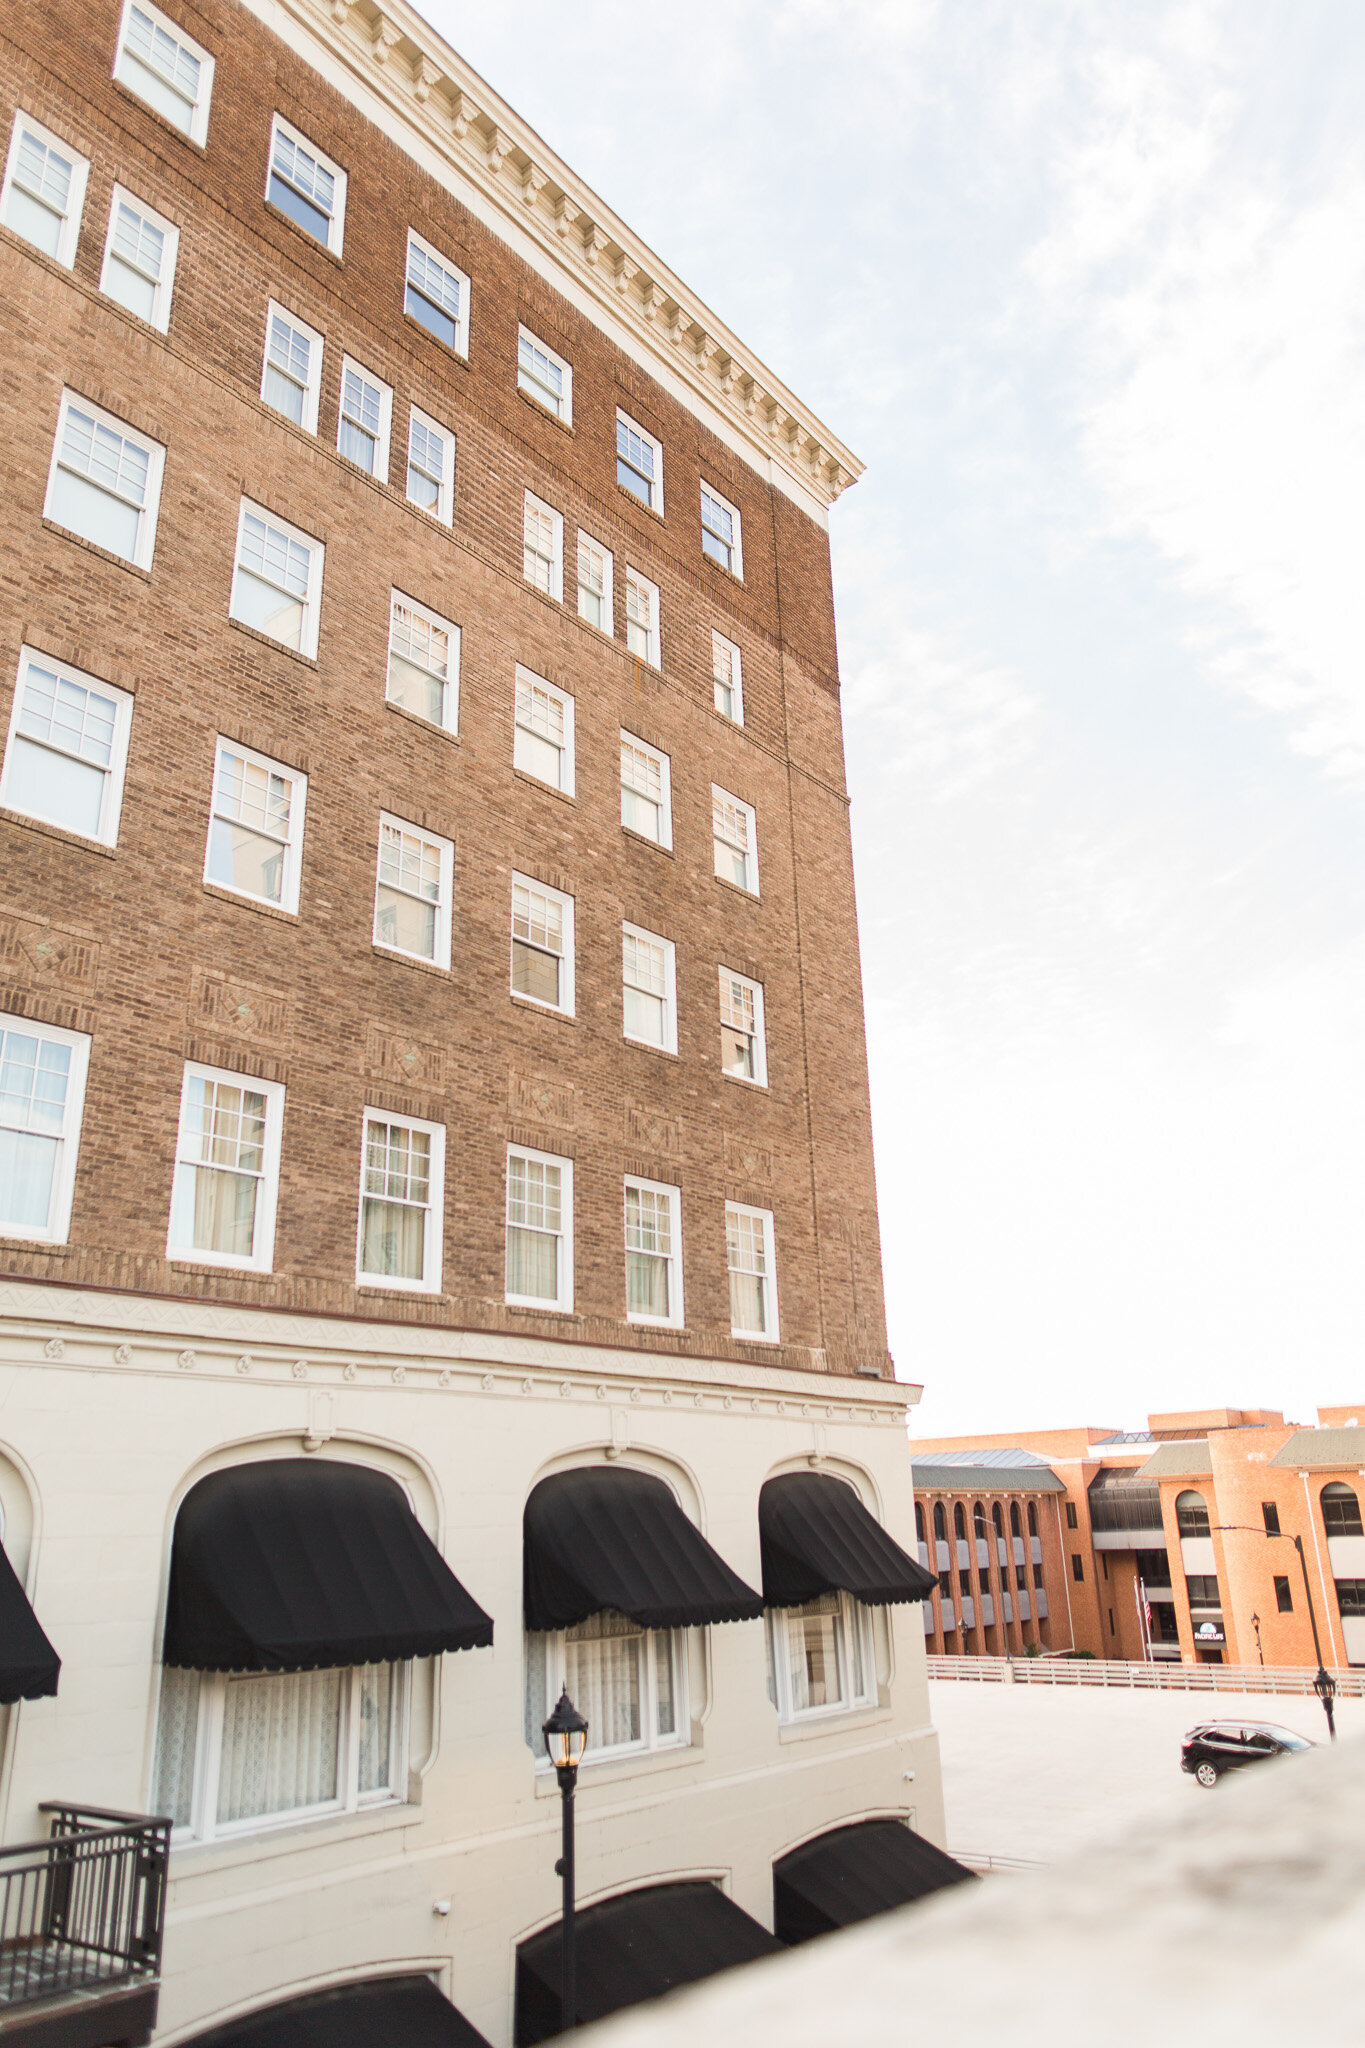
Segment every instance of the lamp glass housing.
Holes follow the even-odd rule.
[[[576,1770],[581,1762],[586,1746],[588,1723],[575,1707],[564,1689],[553,1712],[542,1725],[548,1757],[557,1770]]]

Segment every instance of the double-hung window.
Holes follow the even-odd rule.
[[[213,792],[204,881],[292,913],[297,912],[307,778],[303,773],[222,738],[217,741]]]
[[[47,518],[142,569],[151,569],[165,450],[161,445],[69,391],[63,393],[44,510]]]
[[[407,499],[449,527],[453,522],[453,495],[455,440],[451,433],[413,405],[410,416],[406,484]]]
[[[155,1811],[172,1819],[175,1840],[222,1841],[270,1827],[393,1803],[406,1798],[410,1665],[383,1663],[360,1667],[295,1672],[224,1674],[169,1667],[163,1669],[155,1764]]]
[[[527,491],[524,500],[524,577],[537,588],[557,601],[562,601],[563,571],[563,516]]]
[[[773,1220],[771,1212],[727,1202],[725,1214],[732,1334],[776,1342],[779,1334],[775,1269]]]
[[[100,289],[107,295],[160,332],[167,332],[179,235],[176,226],[118,185],[114,186],[109,225],[104,254]]]
[[[367,1108],[364,1115],[357,1258],[357,1281],[437,1294],[441,1286],[445,1127]]]
[[[627,1176],[624,1185],[627,1319],[637,1323],[678,1327],[683,1323],[680,1202],[680,1188]]]
[[[722,1072],[734,1078],[766,1086],[767,1080],[763,988],[761,984],[722,966],[719,970],[719,1002]]]
[[[15,117],[0,204],[0,216],[7,227],[69,269],[74,263],[89,167],[88,161],[22,110]]]
[[[686,1630],[648,1631],[620,1613],[605,1610],[563,1632],[527,1638],[528,1662],[530,1666],[528,1736],[534,1735],[539,1767],[550,1769],[539,1727],[565,1689],[589,1723],[585,1763],[685,1745],[690,1739]]]
[[[185,1065],[167,1247],[169,1258],[262,1272],[270,1271],[273,1252],[284,1097],[284,1086],[195,1064]]]
[[[713,813],[714,869],[716,876],[749,893],[759,894],[755,813],[753,807],[718,787],[712,785]]]
[[[310,657],[316,657],[324,552],[323,545],[245,498],[241,502],[236,557],[228,612],[234,619]]]
[[[511,987],[514,994],[571,1016],[574,1012],[574,898],[516,873],[512,878],[511,931]]]
[[[69,1228],[90,1043],[87,1036],[0,1013],[0,1237],[56,1244],[65,1243]]]
[[[518,339],[518,388],[538,402],[566,425],[572,422],[572,368],[522,325]]]
[[[453,842],[383,813],[380,823],[374,926],[374,945],[449,969],[451,961],[451,912],[453,885]]]
[[[461,634],[459,627],[398,591],[391,592],[391,615],[386,693],[389,701],[453,733],[458,729],[458,695]]]
[[[768,1691],[783,1723],[834,1714],[873,1704],[877,1698],[870,1610],[843,1593],[828,1593],[798,1608],[768,1610],[769,1656]]]
[[[663,513],[663,468],[661,443],[627,415],[618,409],[617,416],[617,483],[661,517]]]
[[[612,563],[612,553],[580,529],[578,537],[577,566],[578,613],[580,618],[609,636],[614,634]]]
[[[574,793],[574,706],[572,697],[530,672],[518,666],[515,685],[514,767],[566,794]]]
[[[742,578],[741,518],[738,509],[703,482],[700,491],[701,535],[703,553],[738,578]]]
[[[308,432],[316,434],[324,338],[273,300],[268,304],[261,395],[263,401]]]
[[[342,255],[347,174],[323,155],[302,133],[277,115],[273,119],[266,196],[288,219],[337,257]]]
[[[665,848],[671,848],[671,794],[669,757],[623,730],[620,738],[621,822],[624,827]]]
[[[133,93],[193,141],[202,146],[206,140],[215,60],[176,23],[145,0],[127,0],[121,23],[113,75]]]
[[[470,281],[466,274],[410,229],[408,236],[404,311],[453,352],[468,356]]]
[[[713,629],[712,638],[714,701],[716,711],[739,726],[744,723],[740,648],[734,643]]]
[[[623,1032],[627,1039],[670,1052],[677,1052],[675,948],[673,942],[627,923],[623,925]]]
[[[657,669],[661,666],[658,587],[632,568],[627,567],[625,581],[626,642],[630,653]]]
[[[0,773],[0,804],[111,847],[117,840],[133,700],[128,694],[34,650],[22,648],[3,769]]]
[[[514,1146],[508,1149],[505,1275],[505,1295],[509,1305],[564,1311],[573,1310],[572,1224],[573,1212],[573,1164],[570,1159]]]
[[[393,390],[351,358],[343,356],[338,417],[337,450],[342,456],[383,483],[388,479]]]

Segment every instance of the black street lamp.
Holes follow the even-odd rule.
[[[555,1767],[562,1803],[562,1854],[555,1867],[562,1880],[561,1959],[561,2032],[569,2032],[576,2023],[575,1889],[574,1850],[574,1802],[577,1773],[586,1745],[588,1724],[571,1702],[563,1688],[557,1706],[542,1726],[548,1755]]]
[[[1256,1637],[1258,1652],[1258,1658],[1260,1665],[1264,1668],[1264,1655],[1261,1641],[1260,1620],[1258,1613],[1252,1612],[1251,1621]]]
[[[1297,1533],[1290,1537],[1298,1555],[1318,1668],[1313,1681],[1313,1691],[1323,1706],[1332,1742],[1336,1741],[1336,1733],[1333,1704],[1336,1692],[1336,1681],[1325,1668],[1302,1539]],[[1286,1540],[1283,1533],[1249,1525],[1212,1525],[1220,1531],[1260,1534],[1271,1540]]]

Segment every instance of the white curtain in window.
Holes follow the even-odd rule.
[[[60,1141],[0,1127],[0,1223],[39,1229],[47,1227]]]
[[[588,1748],[613,1748],[641,1741],[644,1634],[624,1616],[601,1613],[565,1633],[565,1684],[572,1700],[589,1723]]]
[[[191,1821],[198,1718],[202,1678],[200,1672],[167,1667],[163,1669],[154,1774],[153,1810],[158,1816],[169,1817],[177,1827],[187,1827]]]
[[[789,1663],[793,1708],[797,1713],[837,1704],[843,1695],[839,1668],[842,1630],[841,1604],[838,1594],[830,1594],[788,1614]]]
[[[359,1675],[359,1757],[358,1790],[361,1797],[390,1789],[392,1774],[392,1724],[397,1673],[393,1663],[362,1666]]]
[[[217,1820],[221,1824],[333,1802],[338,1795],[338,1744],[343,1673],[332,1671],[270,1674],[229,1679],[226,1690]]]

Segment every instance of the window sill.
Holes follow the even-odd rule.
[[[18,824],[78,849],[112,859],[118,856],[118,847],[94,840],[50,821],[35,818],[8,805],[0,805],[0,819]]]
[[[514,991],[509,991],[509,998],[514,1007],[545,1016],[566,1024],[572,1025],[577,1022],[576,1016],[572,1013]]]
[[[379,1278],[365,1277],[356,1280],[356,1291],[358,1296],[364,1298],[408,1299],[416,1298],[439,1304],[447,1304],[451,1298],[438,1289],[434,1290],[414,1283],[406,1286],[387,1282]]]
[[[713,874],[712,878],[716,885],[744,900],[755,903],[761,900],[758,891],[746,888],[729,881],[725,877]]]
[[[273,1278],[273,1265],[260,1266],[240,1261],[197,1257],[181,1252],[168,1252],[166,1256],[168,1265],[173,1269],[202,1274],[235,1274],[250,1278]]]
[[[619,496],[634,507],[639,512],[650,518],[662,527],[665,523],[664,515],[645,503],[639,496],[618,482],[615,487]]]
[[[467,372],[471,369],[467,353],[463,353],[445,342],[428,327],[404,308],[402,317],[406,327],[440,352],[443,358],[459,366]],[[406,292],[406,272],[404,286]]]
[[[67,263],[52,255],[0,220],[0,241],[30,258],[35,259],[55,277],[72,283],[74,276],[74,261]]]
[[[854,1732],[889,1721],[892,1716],[890,1707],[878,1704],[779,1725],[778,1738],[780,1743],[790,1743],[822,1737],[832,1737]]]
[[[279,907],[205,879],[201,886],[205,895],[223,903],[265,915],[270,918],[291,926],[297,926],[300,920],[298,911],[287,911]]]
[[[426,732],[458,745],[460,744],[460,736],[458,731],[440,725],[385,697],[385,706],[387,710],[409,723]]]
[[[676,1324],[660,1319],[636,1317],[627,1314],[625,1321],[628,1328],[674,1334],[684,1336],[690,1334],[685,1323]]]
[[[626,1756],[607,1758],[580,1766],[580,1782],[598,1787],[689,1765],[700,1765],[704,1760],[700,1745],[681,1744],[665,1750],[642,1751]],[[558,1796],[558,1784],[552,1768],[536,1766],[535,1775],[535,1796],[538,1800]]]
[[[743,576],[721,564],[703,550],[702,559],[709,567],[741,591],[747,589]]]
[[[623,1031],[622,1038],[623,1045],[657,1057],[661,1057],[674,1062],[680,1062],[681,1056],[675,1049],[658,1045],[652,1042],[640,1040]]]
[[[262,202],[267,215],[285,226],[304,244],[340,269],[343,265],[342,257],[293,220],[290,215],[268,198],[264,198]]]
[[[573,1308],[547,1302],[535,1303],[524,1300],[504,1300],[503,1306],[509,1314],[516,1316],[553,1315],[562,1318],[567,1322],[581,1323],[583,1319]]]
[[[530,772],[514,766],[513,771],[514,777],[521,782],[541,792],[551,795],[572,806],[576,806],[577,798],[575,793],[558,788]]]
[[[375,957],[388,960],[407,968],[448,981],[452,970],[436,963],[372,941],[372,953]]]
[[[734,1083],[747,1090],[755,1090],[761,1092],[768,1092],[768,1083],[766,1079],[761,1081],[756,1078],[735,1074],[722,1068],[720,1076],[722,1081]]]
[[[290,647],[286,644],[238,619],[229,614],[227,623],[235,631],[244,635],[261,646],[313,670],[318,669],[318,661],[315,655],[304,654],[301,650]]]
[[[137,94],[115,75],[110,81],[116,93],[132,107],[136,108],[142,115],[150,117],[161,130],[192,150],[202,159],[206,159],[208,154],[206,144],[196,140]]]
[[[352,1838],[417,1826],[423,1817],[419,1806],[397,1801],[356,1813],[340,1814],[296,1822],[281,1822],[257,1831],[213,1842],[186,1842],[172,1847],[171,1881],[211,1868],[214,1873],[274,1857],[312,1849],[322,1843],[329,1845]]]
[[[165,329],[137,314],[101,288],[98,294],[99,303],[114,313],[115,317],[125,320],[130,323],[134,330],[144,336],[169,347],[168,321]]]
[[[621,828],[624,835],[629,839],[663,854],[670,858],[675,858],[673,847],[651,838],[623,822]]]
[[[536,416],[544,420],[572,439],[577,437],[571,422],[567,422],[555,414],[541,401],[518,385],[517,396],[521,401],[532,409]]]
[[[43,528],[49,532],[71,542],[97,557],[133,574],[148,584],[152,581],[151,570],[130,559],[89,540],[84,536],[44,515],[41,522]]]

